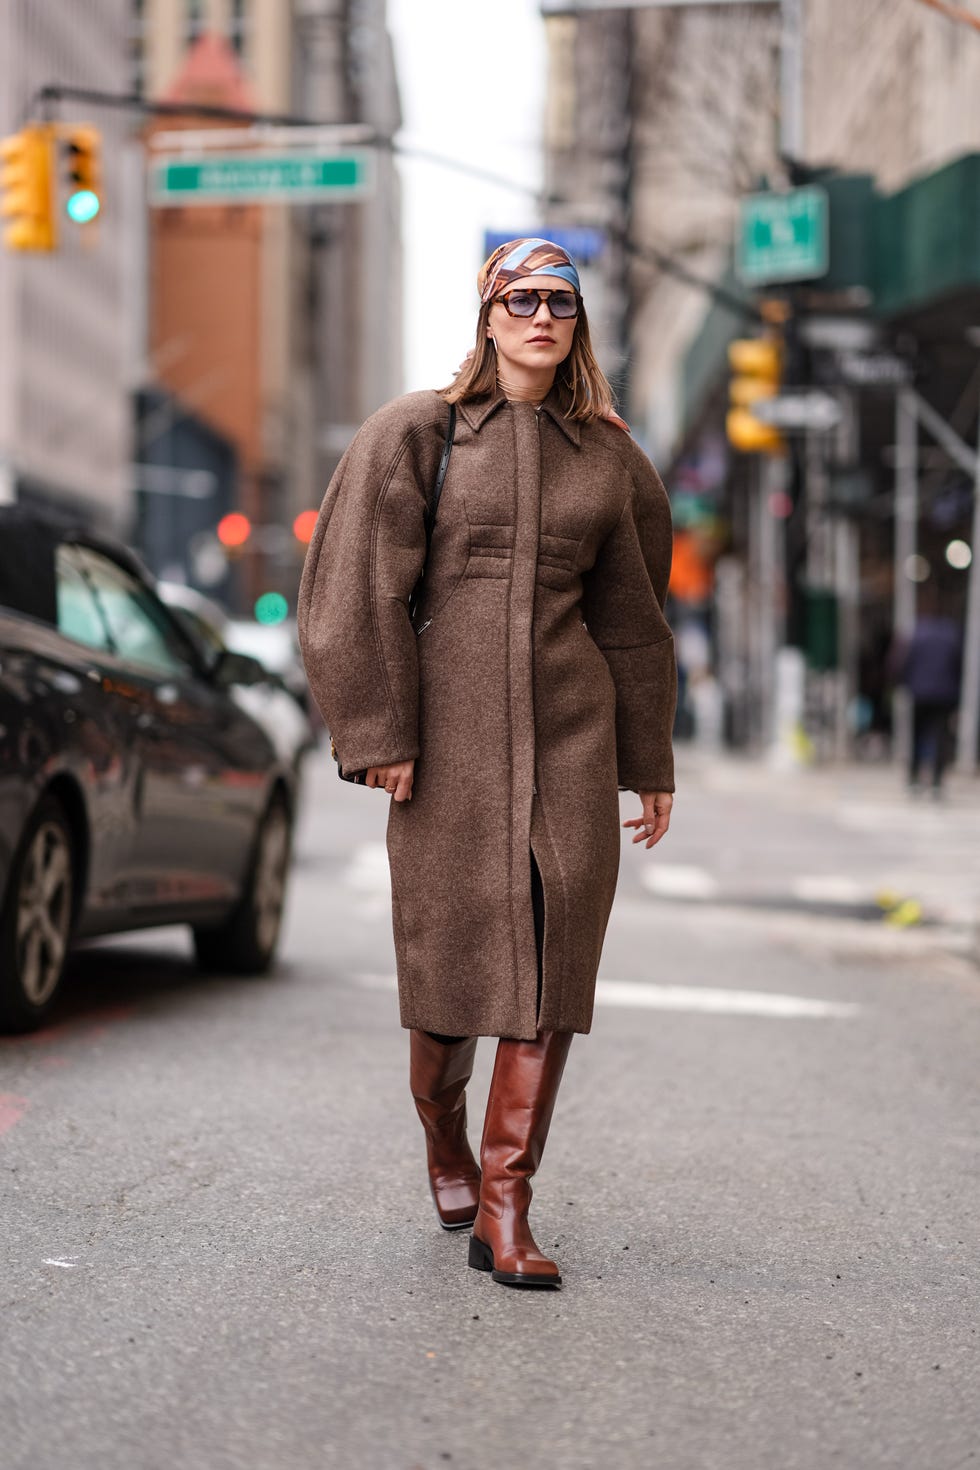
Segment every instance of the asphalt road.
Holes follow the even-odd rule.
[[[259,982],[199,977],[180,930],[125,938],[83,949],[55,1025],[33,1038],[0,1042],[0,1162],[4,1263],[0,1287],[0,1467],[9,1470],[419,1470],[461,1465],[477,1470],[826,1470],[954,1470],[980,1463],[980,1091],[980,975],[954,912],[907,930],[826,903],[826,893],[869,892],[895,862],[926,896],[954,890],[980,832],[961,803],[927,814],[865,790],[830,804],[799,781],[774,802],[752,772],[708,771],[682,758],[674,830],[650,856],[626,848],[592,1036],[575,1039],[535,1200],[535,1230],[562,1264],[562,1293],[511,1292],[466,1267],[467,1236],[439,1231],[425,1185],[422,1137],[407,1091],[406,1040],[397,1023],[383,856],[384,797],[339,784],[324,761],[311,773],[279,974]],[[484,1042],[471,1099],[476,1138],[493,1042]],[[878,799],[882,821],[847,825],[854,808]],[[805,878],[840,879],[807,906]]]

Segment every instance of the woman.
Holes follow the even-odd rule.
[[[410,394],[384,407],[361,427],[329,486],[304,570],[299,607],[300,635],[309,677],[345,771],[367,771],[367,784],[391,794],[388,834],[401,1021],[411,1032],[410,1086],[426,1132],[429,1178],[440,1222],[445,1229],[473,1228],[468,1263],[509,1285],[560,1286],[558,1267],[538,1250],[529,1227],[530,1180],[539,1165],[571,1037],[591,1027],[596,972],[619,867],[618,786],[638,792],[643,814],[624,823],[650,849],[667,831],[674,787],[671,742],[677,680],[671,634],[663,615],[672,547],[669,503],[657,474],[612,411],[612,395],[592,353],[577,269],[564,250],[549,241],[526,238],[498,248],[478,274],[481,303],[475,349],[448,390]],[[499,1037],[478,1165],[466,1140],[465,1092],[479,1035]],[[459,419],[413,627],[407,605],[426,557],[425,516],[447,432],[448,404],[457,404]]]

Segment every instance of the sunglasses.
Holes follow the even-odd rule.
[[[542,303],[546,304],[552,317],[559,319],[570,319],[578,316],[580,305],[580,298],[577,292],[563,290],[515,289],[503,293],[493,298],[494,302],[501,302],[511,317],[530,318],[534,316]]]

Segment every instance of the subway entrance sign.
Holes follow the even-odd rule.
[[[152,205],[167,207],[230,203],[275,203],[336,202],[364,197],[373,190],[373,156],[369,150],[349,150],[326,153],[278,154],[262,153],[210,154],[203,156],[170,158],[153,162],[149,178],[149,197]]]
[[[783,193],[769,192],[748,196],[741,201],[736,248],[737,275],[744,284],[754,286],[819,278],[827,272],[829,264],[829,209],[827,192],[822,188],[810,186]]]

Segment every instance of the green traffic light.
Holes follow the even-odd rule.
[[[88,223],[98,215],[101,205],[98,195],[93,190],[83,189],[70,195],[66,203],[66,211],[70,219],[78,223]]]
[[[259,597],[254,606],[254,615],[258,622],[267,625],[274,625],[282,622],[288,617],[289,607],[286,598],[277,592],[266,592]]]

